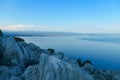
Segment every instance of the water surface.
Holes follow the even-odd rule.
[[[27,42],[31,42],[35,44],[44,49],[51,48],[55,49],[58,53],[59,51],[64,53],[65,55],[76,58],[82,58],[83,60],[87,59],[91,60],[95,68],[102,69],[107,69],[120,70],[120,41],[119,43],[120,38],[116,38],[115,40],[115,37],[107,38],[88,37],[74,36],[48,36],[44,37],[36,36],[30,36],[32,37],[28,36],[30,37],[23,37]]]

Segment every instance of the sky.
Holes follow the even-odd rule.
[[[4,30],[15,31],[50,31],[69,32],[90,33],[120,33],[120,0],[0,0],[0,29]]]

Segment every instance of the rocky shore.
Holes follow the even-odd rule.
[[[92,65],[88,63],[87,62],[84,66],[80,67],[76,59],[70,58],[66,56],[61,52],[52,52],[48,50],[42,49],[32,43],[27,43],[24,41],[16,41],[14,37],[6,36],[1,36],[0,39],[0,80],[120,80],[120,71],[101,70],[98,70],[94,69]]]

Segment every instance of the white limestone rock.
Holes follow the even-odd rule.
[[[88,63],[86,63],[82,68],[90,73],[93,73],[94,70],[93,65],[92,65]]]
[[[7,65],[7,66],[11,66],[21,64],[24,62],[24,54],[23,56],[22,52],[20,48],[13,37],[4,37],[0,39],[1,43],[2,53],[2,58],[0,60],[0,64]]]
[[[60,52],[56,53],[52,56],[54,56],[59,59],[63,59],[64,57],[64,53]]]
[[[77,66],[72,65],[66,62],[59,60],[59,59],[52,56],[49,56],[43,53],[41,54],[40,63],[37,65],[28,67],[22,76],[22,79],[27,80],[93,80],[91,76],[85,71],[81,68]]]

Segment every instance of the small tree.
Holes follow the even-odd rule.
[[[0,30],[0,36],[3,36],[3,33],[1,29]]]
[[[81,59],[79,59],[81,58],[77,59],[78,64],[81,68],[83,65],[83,63]]]
[[[92,65],[93,65],[91,61],[89,60],[83,61],[79,58],[78,60],[77,58],[78,65],[81,67],[85,66],[86,63],[88,63]]]
[[[25,40],[19,37],[15,37],[13,38],[17,41],[15,42],[24,42]]]
[[[50,48],[48,48],[48,50],[52,55],[54,53],[54,49]]]
[[[87,63],[91,64],[92,65],[93,65],[91,61],[90,60],[86,60],[83,64],[84,65]]]

